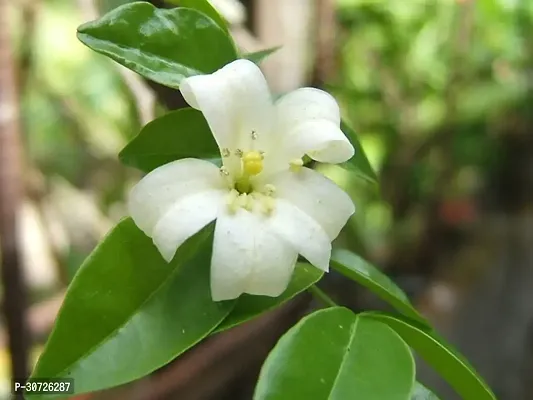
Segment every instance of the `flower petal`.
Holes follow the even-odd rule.
[[[259,229],[256,234],[256,243],[262,243],[256,250],[256,261],[252,272],[249,278],[245,292],[254,295],[262,295],[276,297],[282,294],[289,284],[298,256],[298,252],[287,242],[268,230],[263,221],[260,226],[264,229]]]
[[[335,239],[349,218],[355,211],[355,207],[350,197],[340,188],[333,182],[321,174],[305,167],[298,172],[284,172],[275,176],[271,182],[276,187],[276,195],[280,198],[287,200],[311,217],[322,227],[327,234],[330,240]]]
[[[312,264],[321,270],[328,271],[331,252],[331,243],[329,237],[321,226],[311,217],[287,200],[276,198],[275,208],[271,215],[265,220],[270,229],[293,246],[296,250]]]
[[[244,293],[259,295],[278,296],[285,290],[290,280],[298,254],[294,248],[268,230],[263,217],[249,212],[240,208],[235,214],[222,213],[218,218],[216,224],[211,267],[211,288],[213,300],[217,301],[233,299]]]
[[[260,69],[253,62],[241,59],[229,64],[212,74],[195,76],[185,79],[180,86],[180,90],[188,104],[192,107],[201,111],[204,115],[220,148],[249,150],[251,144],[253,131],[259,140],[270,133],[274,109],[266,80]]]
[[[278,121],[278,131],[284,133],[284,140],[292,158],[301,157],[305,154],[320,162],[335,163],[343,162],[351,158],[354,154],[354,149],[352,145],[340,129],[340,111],[336,100],[326,92],[313,88],[301,88],[282,97],[275,104]]]
[[[209,190],[185,197],[173,204],[169,210],[160,218],[153,231],[153,241],[163,257],[169,263],[174,256],[178,247],[182,245],[188,238],[192,236],[217,217],[220,208],[224,203],[224,197],[228,192],[221,190]]]
[[[128,201],[129,212],[138,227],[151,237],[154,229],[160,218],[179,200],[193,194],[212,189],[223,189],[225,185],[218,168],[207,161],[195,159],[183,159],[163,165],[154,170],[144,177],[131,191]]]

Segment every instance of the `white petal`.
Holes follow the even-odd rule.
[[[240,59],[229,64],[212,74],[195,76],[185,79],[180,86],[180,90],[188,104],[192,107],[202,111],[209,125],[220,148],[249,150],[253,131],[259,139],[270,134],[272,124],[274,108],[266,80],[260,69],[253,62]]]
[[[216,218],[220,208],[224,203],[224,198],[227,194],[227,191],[219,190],[208,190],[210,191],[201,192],[181,199],[172,205],[170,209],[162,216],[156,225],[153,232],[153,241],[163,257],[169,263],[174,256],[178,247],[182,245],[187,239],[195,234],[205,226]]]
[[[287,147],[291,157],[300,157],[306,154],[317,161],[331,163],[338,163],[346,161],[354,155],[354,148],[340,129],[340,111],[337,103],[333,97],[324,91],[312,88],[301,88],[284,96],[275,103],[278,122],[278,130],[284,134],[284,143]]]
[[[217,218],[211,266],[211,287],[213,300],[218,301],[237,298],[243,293],[272,296],[278,296],[287,288],[297,257],[297,251],[274,234],[269,231],[262,217],[241,209],[234,214],[223,213]]]
[[[154,170],[144,177],[131,191],[128,201],[129,212],[138,227],[151,237],[154,227],[162,216],[168,211],[170,207],[184,197],[210,189],[224,189],[224,182],[220,175],[219,169],[214,165],[206,161],[195,159],[182,159],[162,166]]]
[[[298,257],[298,253],[293,246],[269,230],[263,220],[255,236],[256,238],[256,249],[256,259],[252,273],[249,278],[245,292],[254,295],[262,295],[276,297],[282,294],[288,286]]]
[[[312,218],[287,200],[276,198],[275,208],[271,216],[266,219],[268,226],[282,238],[292,245],[293,247],[313,265],[325,271],[329,269],[329,263],[331,252],[331,243],[327,234],[321,226]]]
[[[281,97],[276,103],[276,107],[280,121],[285,127],[293,127],[303,122],[307,122],[313,120],[327,120],[339,126],[341,121],[340,110],[336,101],[331,95],[324,91],[314,88],[301,88],[291,92]]]
[[[321,174],[312,170],[304,167],[302,170],[296,173],[290,172],[284,172],[274,177],[271,183],[276,187],[276,196],[287,200],[311,217],[321,226],[328,235],[330,240],[335,239],[349,218],[355,211],[355,207],[350,197],[340,188],[333,182]]]

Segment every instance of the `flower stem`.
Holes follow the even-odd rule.
[[[316,298],[322,302],[326,307],[336,307],[338,306],[333,299],[315,285],[311,285],[308,289],[311,294]]]

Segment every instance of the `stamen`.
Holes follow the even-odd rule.
[[[262,200],[263,212],[268,215],[272,214],[275,208],[275,200],[271,197],[267,196],[263,196]]]
[[[231,154],[230,150],[228,148],[224,148],[221,150],[221,154],[223,158],[228,158]]]
[[[252,212],[254,204],[254,196],[250,195],[246,193],[239,193],[236,189],[231,190],[226,199],[227,207],[228,205],[228,210],[231,214],[235,214],[239,208],[243,208],[248,211]]]
[[[301,158],[299,159],[294,159],[289,162],[289,167],[292,172],[299,172],[303,166],[304,164],[303,160]]]
[[[228,209],[231,214],[235,213],[239,207],[238,200],[240,195],[238,191],[234,189],[232,190],[231,190],[227,197],[226,202],[228,206]]]
[[[242,193],[244,194],[240,194],[236,202],[239,207],[245,207],[247,203],[247,197],[248,197],[246,193]]]
[[[226,167],[223,166],[219,168],[221,175],[228,177],[229,176],[229,172]]]
[[[244,193],[240,195],[239,200],[239,204],[240,206],[248,211],[252,211],[253,209],[253,197],[245,193]]]
[[[254,129],[251,133],[251,136],[252,140],[256,140],[258,136],[257,132]]]
[[[235,155],[240,158],[242,158],[243,154],[244,154],[242,150],[241,149],[237,149],[235,152]]]
[[[272,196],[276,191],[276,189],[274,185],[270,184],[266,184],[264,188],[265,194],[267,196]]]

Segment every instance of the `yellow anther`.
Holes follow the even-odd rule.
[[[246,195],[246,199],[244,207],[246,210],[251,211],[253,210],[254,200],[252,196],[248,195],[247,197]]]
[[[231,199],[230,210],[232,213],[236,212],[238,208],[243,208],[249,211],[252,211],[253,205],[253,198],[246,193],[239,194],[235,189],[236,194],[232,192],[230,193]]]
[[[265,214],[269,215],[274,211],[275,207],[275,200],[271,197],[265,196],[260,200],[262,200],[263,210],[265,213]]]
[[[248,197],[246,193],[242,193],[244,194],[240,194],[236,202],[237,202],[238,206],[243,208],[246,206],[247,202],[247,197]]]
[[[230,156],[231,154],[230,150],[227,148],[223,148],[221,151],[221,153],[222,157],[226,158]]]
[[[232,214],[236,212],[239,207],[239,198],[240,194],[237,190],[233,189],[234,190],[231,190],[227,198],[226,197],[226,202],[228,206],[228,209]]]
[[[261,153],[256,151],[250,151],[243,154],[242,159],[243,167],[243,171],[245,175],[252,176],[259,174],[263,169],[263,157]]]
[[[264,187],[264,191],[267,196],[272,196],[276,191],[276,189],[274,185],[270,184],[266,184]]]
[[[289,167],[292,172],[296,172],[300,171],[304,164],[303,160],[301,158],[299,159],[294,159],[289,162]]]

